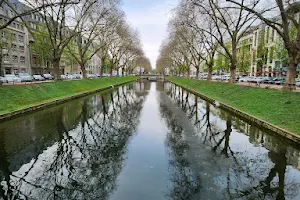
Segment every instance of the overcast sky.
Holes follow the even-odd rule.
[[[178,0],[123,0],[123,10],[125,11],[127,18],[129,22],[133,27],[139,31],[144,51],[146,55],[150,60],[152,64],[152,67],[155,67],[155,63],[159,52],[159,47],[162,41],[166,37],[167,25],[168,21],[172,14],[171,10],[178,4]]]

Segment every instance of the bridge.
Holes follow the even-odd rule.
[[[162,80],[164,80],[164,75],[156,74],[144,74],[139,76],[140,78],[141,79],[145,79],[153,81]]]

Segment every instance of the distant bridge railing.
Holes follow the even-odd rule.
[[[164,79],[164,75],[154,74],[142,74],[144,75],[139,75],[137,76],[141,78],[140,79],[156,80],[163,80]]]

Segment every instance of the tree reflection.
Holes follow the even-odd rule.
[[[188,160],[187,153],[189,146],[187,142],[185,141],[184,130],[175,118],[172,112],[164,102],[160,100],[160,112],[162,116],[165,120],[170,132],[167,134],[166,143],[170,150],[170,156],[171,160],[169,161],[171,173],[171,180],[173,184],[172,187],[167,195],[170,199],[177,200],[190,199],[196,194],[200,192],[200,178],[193,173],[190,167],[190,164]]]
[[[292,199],[299,195],[300,181],[292,178],[287,178],[288,173],[297,173],[299,176],[299,171],[286,167],[291,164],[299,168],[297,161],[299,157],[294,161],[286,156],[300,155],[300,149],[291,145],[286,141],[278,138],[270,134],[263,132],[256,127],[247,123],[225,111],[219,109],[207,102],[195,96],[170,83],[166,89],[168,95],[180,106],[195,129],[200,142],[211,149],[213,153],[221,155],[229,162],[219,166],[222,173],[219,178],[223,185],[226,185],[226,195],[228,199]],[[241,148],[236,148],[231,142],[233,131],[236,137],[236,131],[249,135],[249,140],[253,145]],[[179,124],[173,124],[174,130],[178,130]],[[169,112],[164,117],[171,116],[173,112]]]
[[[107,199],[110,193],[117,187],[116,183],[116,179],[121,170],[125,156],[126,148],[129,140],[136,128],[144,99],[144,96],[135,92],[130,86],[126,86],[118,88],[113,92],[86,98],[76,103],[77,108],[73,112],[72,116],[69,115],[70,110],[63,107],[58,108],[56,112],[56,123],[52,128],[58,135],[58,141],[43,151],[37,158],[22,166],[19,170],[12,173],[8,171],[7,163],[1,161],[1,171],[4,175],[2,179],[1,185],[6,185],[1,191],[1,196],[5,199],[95,199]],[[7,156],[0,146],[0,155],[6,160]]]

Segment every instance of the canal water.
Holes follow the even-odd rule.
[[[0,124],[0,199],[69,199],[126,200],[153,200],[168,199],[172,200],[209,199],[300,199],[300,146],[218,108],[173,84],[165,82],[152,82],[142,81],[126,85],[107,92],[96,94],[14,119]]]

